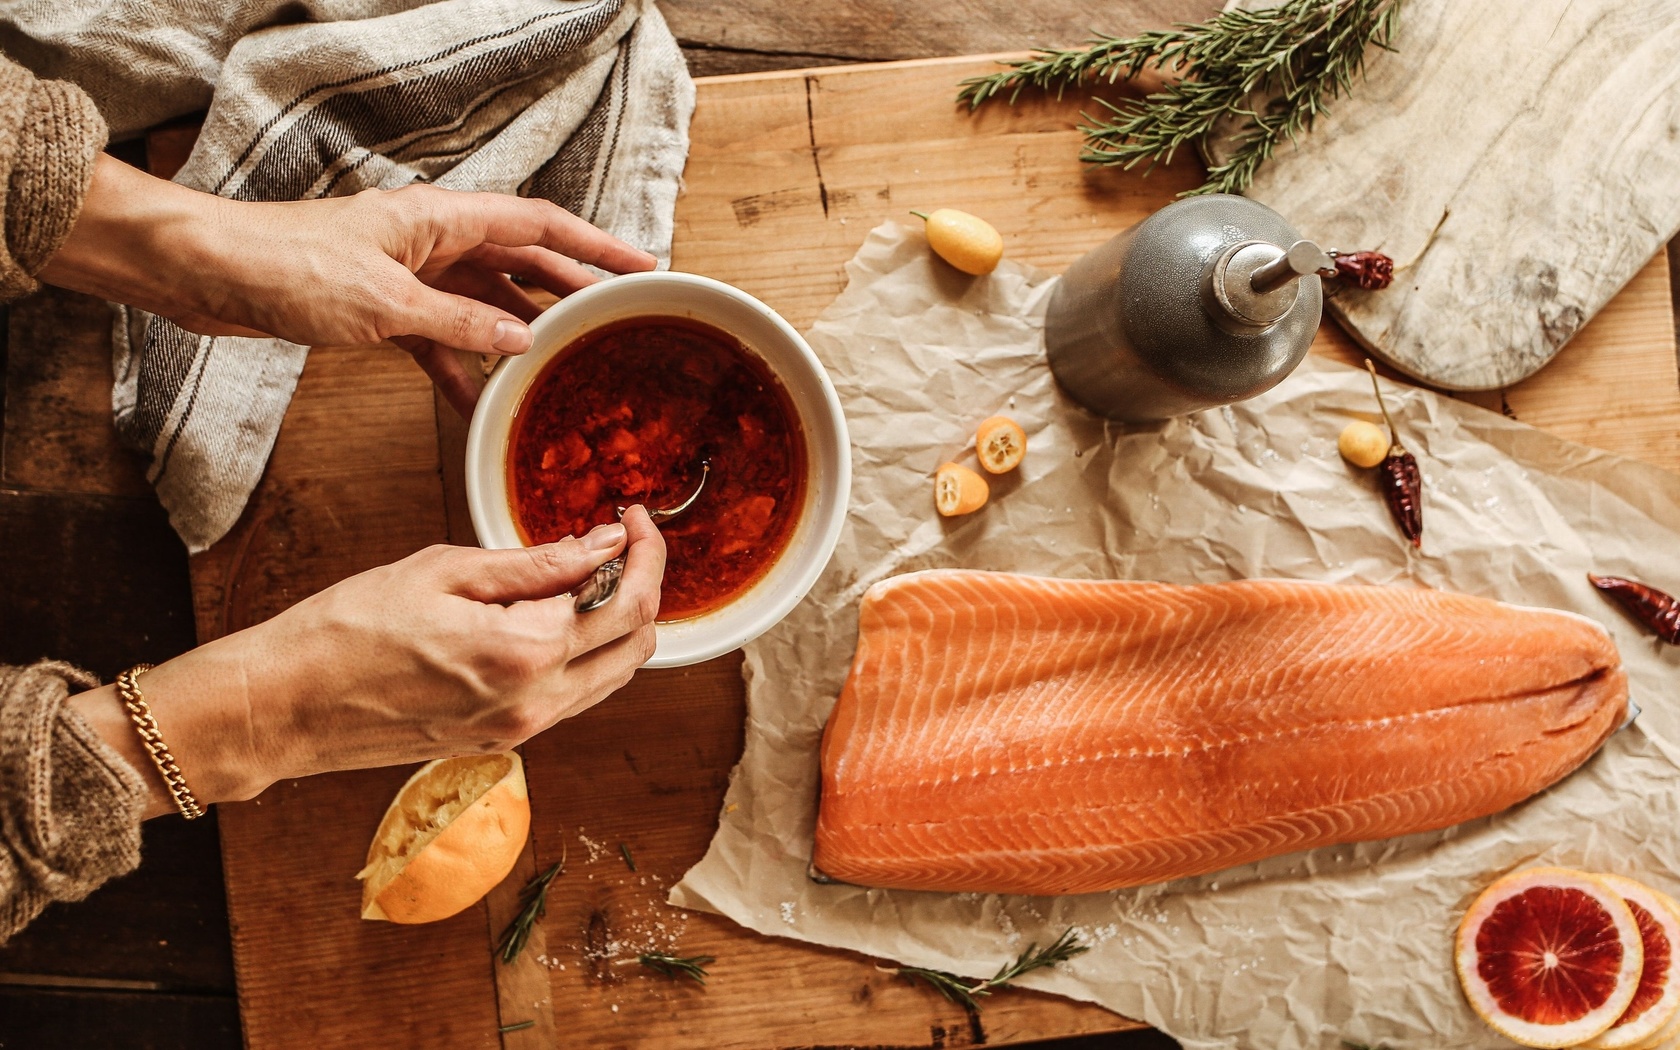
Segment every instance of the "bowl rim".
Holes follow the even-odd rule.
[[[812,558],[801,573],[787,580],[757,614],[732,632],[693,636],[677,652],[668,650],[664,630],[654,656],[644,665],[651,668],[687,666],[710,660],[744,646],[784,619],[807,595],[831,560],[849,509],[852,469],[849,429],[839,397],[828,372],[802,335],[780,314],[749,293],[714,278],[680,271],[658,270],[607,277],[556,302],[530,323],[534,341],[525,354],[497,360],[470,420],[464,454],[466,501],[475,536],[482,547],[494,521],[517,535],[512,513],[501,490],[506,484],[505,447],[486,460],[489,444],[499,436],[497,422],[510,435],[514,410],[554,355],[584,333],[634,314],[615,316],[591,325],[588,315],[596,298],[635,284],[683,286],[733,301],[759,315],[775,330],[816,381],[816,390],[826,410],[824,419],[804,420],[808,456],[820,456],[812,431],[826,429],[838,452],[832,464],[823,462],[828,485],[807,484],[807,505],[813,508]],[[827,489],[834,493],[833,505],[825,521],[815,518],[816,507]],[[514,361],[532,361],[523,382],[512,377],[523,370],[504,366]],[[477,468],[480,462],[500,464],[486,474]],[[561,329],[575,329],[573,337],[561,341]],[[490,409],[505,404],[505,413]],[[788,376],[776,373],[788,386]]]

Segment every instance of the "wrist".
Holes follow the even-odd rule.
[[[174,802],[160,773],[151,759],[114,685],[105,685],[71,696],[67,703],[139,776],[146,786],[147,796],[142,817],[148,819],[177,811]]]
[[[283,757],[269,754],[268,741],[284,741],[284,734],[266,733],[253,716],[249,671],[251,639],[243,632],[201,647],[140,674],[135,681],[156,722],[162,740],[179,767],[191,793],[202,808],[216,802],[251,799],[272,783],[285,766]],[[115,686],[106,686],[71,697],[71,704],[120,755],[141,774],[148,787],[146,818],[176,811],[175,802]]]
[[[102,153],[78,218],[63,244],[36,274],[44,282],[135,306],[165,316],[205,314],[204,304],[214,296],[213,283],[224,268],[215,256],[213,230],[227,224],[220,212],[238,204],[157,178]]]

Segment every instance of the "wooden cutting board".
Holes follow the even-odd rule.
[[[1680,0],[1405,0],[1392,53],[1373,52],[1351,98],[1338,100],[1310,133],[1264,166],[1247,195],[1273,206],[1308,237],[1340,249],[1379,248],[1396,261],[1396,281],[1386,290],[1340,296],[1329,309],[1358,339],[1403,373],[1452,390],[1487,390],[1513,385],[1542,368],[1680,228]]]
[[[744,708],[737,654],[698,667],[641,673],[625,691],[524,746],[534,812],[532,844],[515,875],[485,903],[439,925],[408,928],[359,921],[357,871],[383,808],[409,770],[374,770],[279,783],[254,802],[219,807],[243,1021],[250,1050],[497,1047],[771,1048],[820,1045],[957,1047],[1135,1027],[1100,1008],[1023,992],[1001,993],[973,1016],[857,955],[757,936],[714,917],[664,906],[665,889],[704,853],[742,739]],[[737,283],[805,329],[844,284],[843,266],[872,226],[916,206],[962,206],[997,223],[1013,257],[1055,270],[1200,180],[1199,171],[1163,170],[1150,177],[1080,167],[1075,100],[964,114],[950,104],[957,80],[990,67],[985,59],[954,59],[701,79],[684,193],[678,204],[674,266]],[[263,482],[235,532],[192,564],[200,632],[205,639],[249,625],[350,574],[443,540],[473,542],[460,497],[461,425],[399,351],[377,348],[320,348],[311,355]],[[1665,263],[1659,256],[1536,380],[1486,398],[1486,404],[1578,439],[1680,470],[1680,404]],[[564,857],[539,934],[514,967],[492,965],[491,949],[525,877]],[[717,956],[707,987],[646,975],[613,941]],[[1317,349],[1349,358],[1353,344],[1327,324]],[[537,1023],[502,1035],[499,1025]]]

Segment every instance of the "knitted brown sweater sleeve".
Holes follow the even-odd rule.
[[[69,81],[39,81],[26,69],[0,55],[0,210],[3,214],[3,236],[0,240],[0,302],[9,302],[36,290],[34,276],[65,240],[80,211],[93,174],[95,161],[106,140],[107,127],[88,95]]]
[[[0,944],[26,925],[50,902],[81,900],[106,880],[135,869],[140,858],[140,829],[147,789],[140,776],[65,702],[72,690],[99,684],[93,677],[64,663],[43,662],[27,667],[0,666]]]

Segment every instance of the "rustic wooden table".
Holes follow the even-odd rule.
[[[108,356],[103,305],[82,297],[48,291],[12,308],[0,357],[6,381],[0,436],[0,546],[30,554],[0,561],[0,661],[21,662],[49,654],[75,660],[107,677],[138,658],[163,658],[191,646],[194,636],[185,556],[164,522],[134,461],[115,446],[108,421]],[[215,823],[165,820],[148,825],[143,868],[74,908],[56,908],[0,953],[0,1047],[231,1047],[241,1045]],[[729,4],[668,0],[662,5],[697,75],[1017,48],[1027,43],[1076,40],[1093,24],[1121,32],[1207,14],[1216,4],[1161,0],[1101,6],[1063,2],[1021,6],[986,0],[948,4],[936,11],[891,0],[862,0],[813,8],[794,21],[770,0],[733,0]],[[1142,1033],[1080,1045],[1171,1045],[1160,1037]],[[774,986],[765,986],[765,1010],[774,1010]],[[125,156],[143,164],[144,152],[130,147]],[[970,1035],[951,1031],[951,1045]]]

